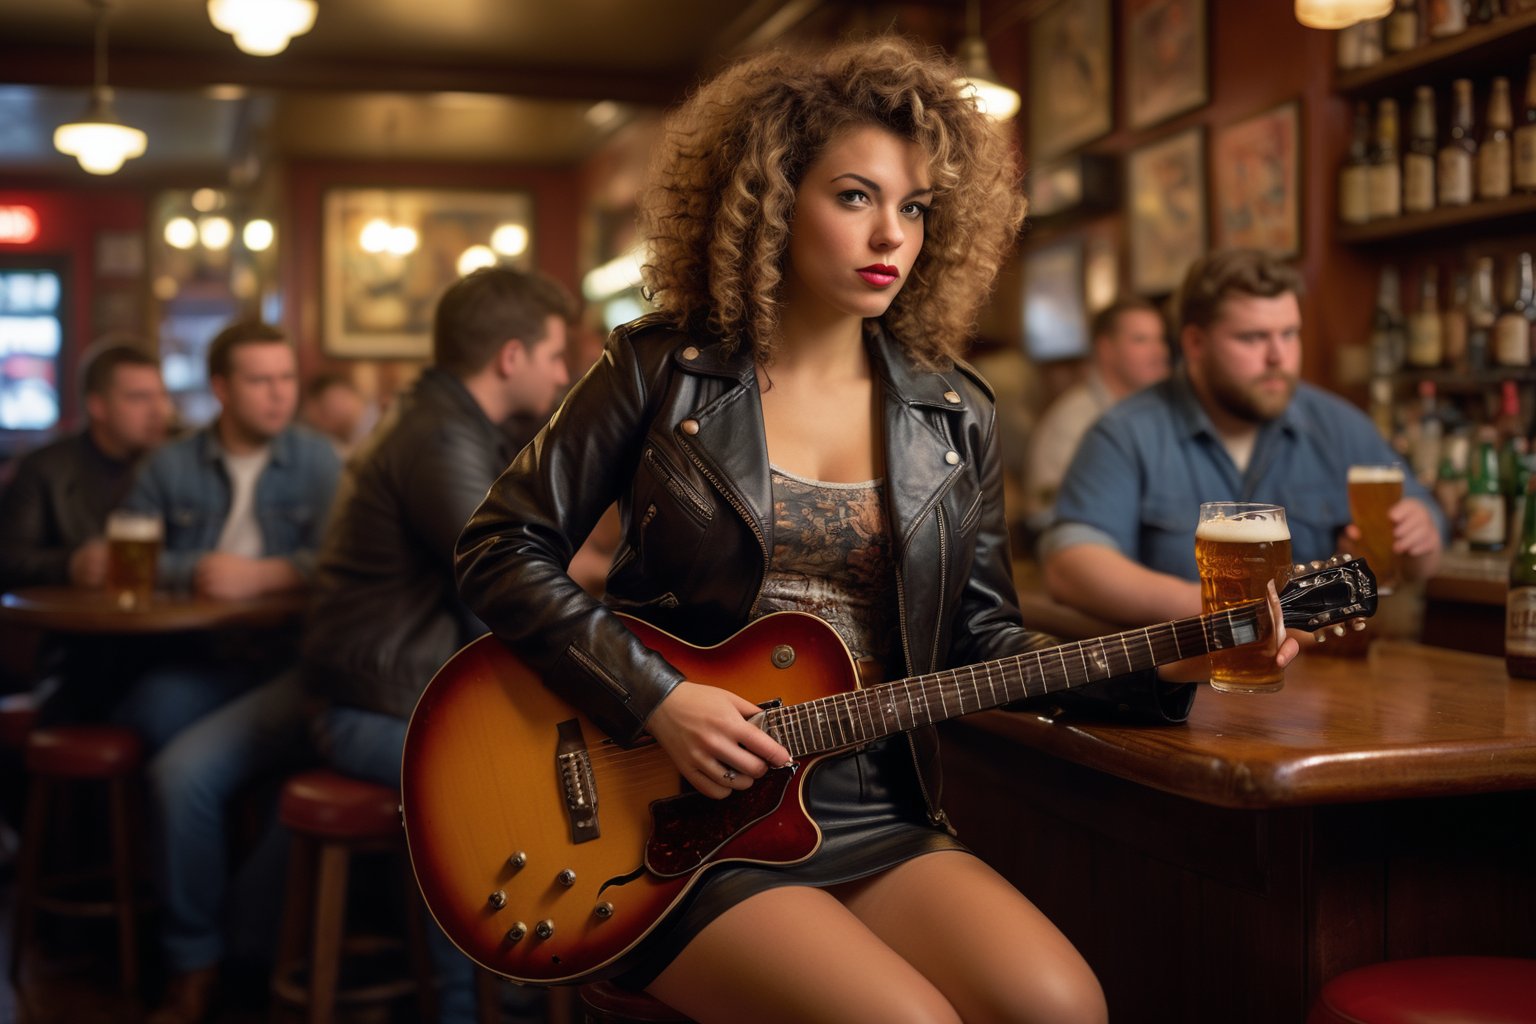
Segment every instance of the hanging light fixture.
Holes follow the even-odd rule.
[[[115,173],[127,159],[139,157],[146,151],[147,136],[142,130],[123,124],[112,108],[113,93],[106,83],[106,24],[108,0],[89,0],[95,11],[94,80],[90,103],[80,120],[60,125],[55,130],[53,139],[56,149],[77,159],[84,170],[92,174],[105,175]]]
[[[236,46],[245,53],[257,56],[270,56],[282,52],[293,37],[307,33],[314,25],[317,12],[316,0],[207,0],[208,15],[214,26],[233,36]]]
[[[957,81],[965,95],[970,97],[980,111],[996,121],[1003,121],[1013,117],[1019,110],[1021,101],[1019,93],[1003,84],[990,64],[985,43],[980,31],[979,0],[967,0],[967,33],[957,51],[962,76]]]
[[[1322,29],[1343,29],[1362,21],[1385,17],[1394,6],[1393,0],[1295,0],[1294,7],[1295,18],[1305,27]]]

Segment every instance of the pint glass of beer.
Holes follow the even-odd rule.
[[[142,607],[147,604],[154,589],[158,559],[163,537],[163,523],[158,514],[117,510],[109,514],[106,527],[108,547],[107,588],[114,594],[119,605],[126,608]]]
[[[1362,553],[1377,578],[1379,595],[1391,593],[1399,579],[1400,570],[1397,556],[1393,549],[1393,525],[1389,515],[1391,508],[1403,497],[1404,471],[1400,464],[1353,465],[1348,468],[1348,490],[1351,518],[1359,530]]]
[[[1292,567],[1290,536],[1285,511],[1282,506],[1237,502],[1209,502],[1201,505],[1195,541],[1196,560],[1200,576],[1203,612],[1210,613],[1267,596],[1267,583],[1273,579],[1278,589],[1288,581]],[[1210,652],[1212,687],[1221,691],[1249,693],[1277,691],[1284,685],[1283,671],[1275,666],[1272,654],[1265,653],[1266,643]]]

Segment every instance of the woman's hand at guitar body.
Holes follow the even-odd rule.
[[[646,720],[647,731],[660,743],[689,784],[705,796],[721,800],[735,790],[745,790],[772,767],[790,763],[789,751],[748,720],[759,713],[759,707],[727,690],[684,680],[672,689]]]

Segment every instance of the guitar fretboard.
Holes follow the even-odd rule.
[[[1261,636],[1262,602],[1250,602],[1222,611],[985,662],[899,680],[766,711],[759,724],[796,759],[865,743],[897,733],[1013,702],[1257,641]]]

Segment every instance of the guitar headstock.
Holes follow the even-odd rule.
[[[1336,555],[1327,560],[1295,565],[1291,579],[1279,592],[1283,621],[1287,627],[1313,631],[1321,642],[1329,629],[1337,636],[1343,636],[1347,624],[1356,631],[1364,628],[1364,619],[1375,614],[1378,602],[1377,581],[1366,561],[1349,555]]]

